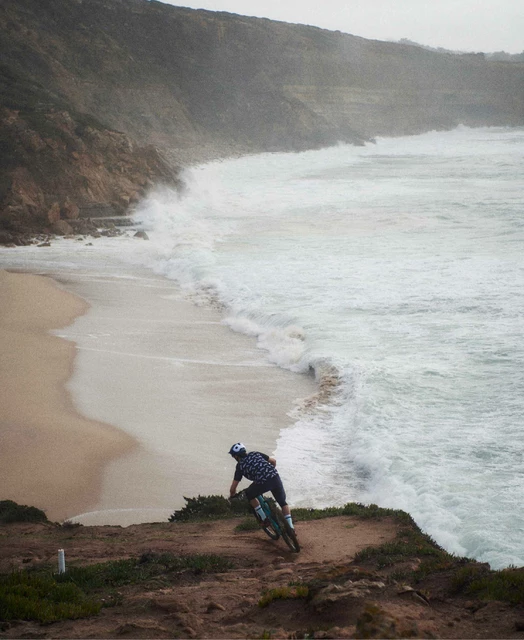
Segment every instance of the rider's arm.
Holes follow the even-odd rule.
[[[233,481],[230,488],[230,497],[232,497],[236,494],[236,490],[239,483],[239,481],[235,480],[233,480]]]

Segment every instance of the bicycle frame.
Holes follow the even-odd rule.
[[[258,495],[257,499],[269,523],[267,526],[263,526],[263,530],[271,539],[275,540],[282,539],[291,550],[297,553],[300,551],[300,546],[294,532],[285,521],[279,507],[273,501],[271,505],[263,495]],[[246,497],[244,490],[235,495]],[[258,521],[258,516],[255,515]]]
[[[279,538],[282,534],[282,530],[279,523],[274,518],[268,503],[265,498],[260,494],[257,498],[273,529]]]

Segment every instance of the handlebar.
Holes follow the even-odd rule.
[[[229,497],[229,500],[232,501],[232,500],[245,499],[246,497],[246,492],[247,491],[243,490],[239,492],[238,492],[234,495]]]

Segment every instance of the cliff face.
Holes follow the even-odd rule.
[[[186,9],[144,0],[5,0],[0,5],[0,104],[4,107],[0,142],[6,172],[0,184],[0,199],[12,209],[18,197],[13,186],[25,170],[40,187],[47,208],[65,192],[80,204],[107,200],[122,204],[149,181],[174,179],[169,169],[154,150],[145,151],[139,146],[152,145],[179,162],[236,152],[303,149],[344,141],[357,143],[375,135],[398,135],[458,125],[515,125],[524,123],[524,64],[486,61],[483,56],[442,54],[407,45],[383,43],[318,29],[226,14]],[[67,165],[67,177],[61,184],[57,174]],[[45,177],[37,168],[47,164]]]
[[[96,122],[74,114],[63,108],[44,107],[33,113],[17,109],[0,108],[0,128],[2,160],[0,228],[7,232],[4,236],[7,242],[12,240],[12,233],[17,234],[45,230],[62,235],[73,232],[72,221],[80,217],[100,214],[117,215],[124,213],[130,204],[134,202],[156,181],[175,182],[174,171],[167,166],[154,147],[140,148],[124,134],[108,130]]]

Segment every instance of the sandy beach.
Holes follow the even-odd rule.
[[[43,508],[51,519],[62,519],[78,509],[88,509],[96,502],[101,490],[102,470],[111,459],[133,449],[135,442],[131,437],[109,425],[85,418],[76,412],[65,386],[73,368],[75,348],[73,343],[51,335],[49,331],[66,326],[89,308],[82,299],[59,289],[52,280],[40,276],[0,271],[0,295],[2,302],[0,310],[0,424],[2,439],[0,450],[0,483],[3,498]]]
[[[51,519],[69,518],[88,524],[123,524],[163,520],[184,502],[183,496],[218,493],[226,495],[235,468],[226,452],[234,441],[243,440],[249,448],[273,452],[280,430],[293,423],[289,415],[295,401],[316,392],[314,380],[273,367],[249,337],[235,334],[222,324],[219,310],[199,307],[181,297],[176,283],[145,271],[115,275],[63,270],[52,274],[57,281],[37,275],[1,272],[0,284],[3,303],[0,315],[2,334],[0,417],[2,428],[1,473],[2,497],[43,508]]]

